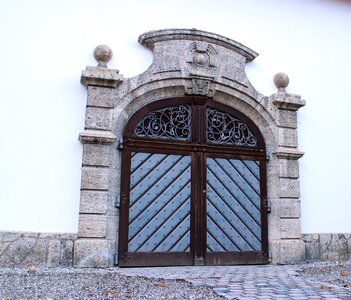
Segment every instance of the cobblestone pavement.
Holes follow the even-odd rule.
[[[183,279],[191,283],[196,286],[207,285],[213,288],[216,293],[223,296],[227,299],[239,300],[274,299],[293,299],[297,300],[308,299],[331,299],[351,300],[351,289],[344,288],[325,283],[315,281],[298,272],[298,267],[290,266],[231,266],[225,267],[185,267],[139,268],[117,269],[117,272],[129,276],[144,276],[149,278],[170,279]]]

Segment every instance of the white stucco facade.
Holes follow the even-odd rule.
[[[1,101],[0,200],[0,231],[77,232],[80,187],[82,147],[77,136],[83,130],[86,96],[86,89],[79,83],[81,70],[87,65],[97,65],[91,53],[97,44],[108,44],[115,53],[109,67],[118,69],[126,77],[132,77],[145,71],[152,62],[152,52],[138,44],[137,39],[140,34],[151,29],[176,28],[195,28],[217,33],[242,43],[261,54],[252,63],[247,64],[247,74],[254,87],[264,95],[270,95],[276,92],[271,78],[281,70],[290,76],[289,93],[301,94],[308,104],[299,111],[299,148],[307,154],[300,160],[300,174],[302,229],[303,233],[326,232],[351,232],[349,217],[351,210],[351,176],[348,170],[351,163],[349,152],[351,142],[348,138],[351,121],[348,115],[351,110],[350,60],[348,55],[351,51],[351,41],[348,37],[351,26],[351,5],[346,1],[264,1],[223,1],[219,4],[213,1],[178,1],[165,4],[161,1],[59,1],[11,1],[1,0],[0,5],[0,26],[2,67],[0,97]]]

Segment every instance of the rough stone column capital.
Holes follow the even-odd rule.
[[[83,144],[112,144],[116,141],[116,137],[113,133],[109,131],[93,130],[85,130],[79,134],[79,141]]]
[[[123,75],[119,74],[119,70],[115,69],[110,69],[103,67],[98,67],[88,66],[85,68],[87,69],[82,71],[81,79],[81,83],[87,87],[88,86],[95,86],[115,88],[116,87],[124,81]]]
[[[296,111],[300,109],[302,107],[306,105],[306,101],[302,99],[300,95],[293,94],[287,93],[283,93],[279,92],[274,94],[269,97],[274,105],[276,105],[279,109]]]

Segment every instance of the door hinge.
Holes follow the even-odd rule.
[[[272,155],[271,152],[267,151],[266,154],[266,161],[270,161]]]
[[[122,151],[123,149],[123,139],[122,137],[119,141],[117,148],[118,150]]]
[[[117,265],[118,263],[118,255],[116,252],[114,255],[114,265]]]
[[[271,211],[271,201],[269,198],[267,201],[267,213],[270,213]]]
[[[272,253],[270,250],[268,253],[268,262],[271,263],[272,259]]]
[[[114,206],[117,208],[120,208],[120,201],[121,203],[120,198],[121,198],[119,193],[118,195],[117,193],[115,204]]]

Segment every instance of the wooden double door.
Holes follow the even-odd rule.
[[[262,264],[268,262],[267,231],[266,171],[264,141],[256,126],[245,116],[233,109],[206,98],[190,98],[165,99],[145,107],[135,114],[128,123],[124,132],[121,179],[121,199],[119,237],[119,266],[211,265],[246,264]]]

